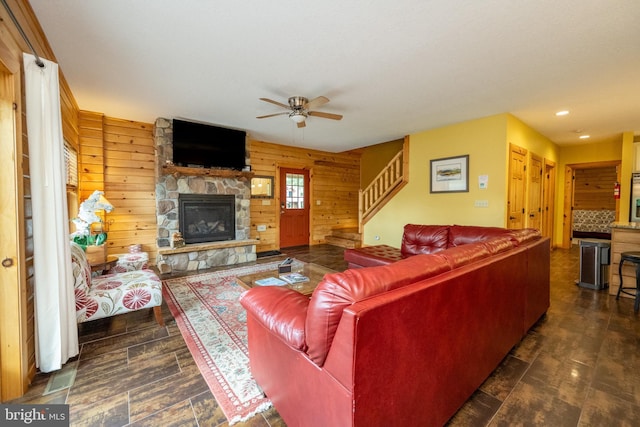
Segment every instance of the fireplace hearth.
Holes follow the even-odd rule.
[[[235,240],[235,195],[230,195],[179,194],[179,227],[186,244],[231,240]]]

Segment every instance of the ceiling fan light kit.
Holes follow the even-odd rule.
[[[329,102],[329,99],[323,96],[320,96],[310,101],[306,98],[301,96],[294,96],[289,98],[288,99],[288,106],[282,103],[266,98],[258,98],[261,100],[278,106],[290,110],[290,112],[285,112],[265,115],[256,117],[259,119],[277,116],[287,114],[292,121],[296,123],[298,127],[305,127],[305,121],[308,116],[313,116],[335,120],[342,120],[342,115],[312,111],[310,110],[321,106]]]
[[[290,113],[289,116],[295,123],[299,123],[304,122],[306,118],[306,114],[304,112],[300,111],[294,111]]]

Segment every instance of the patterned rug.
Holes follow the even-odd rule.
[[[235,277],[271,269],[276,270],[278,261],[215,272],[206,273],[163,281],[163,294],[169,308],[204,378],[228,420],[230,425],[248,418],[271,407],[271,403],[265,396],[253,378],[250,372],[247,339],[246,312],[238,302],[240,295],[245,289],[235,283]]]

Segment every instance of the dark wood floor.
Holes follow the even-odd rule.
[[[551,307],[546,315],[529,333],[449,422],[450,426],[517,425],[571,426],[636,426],[640,419],[640,317],[633,313],[632,299],[617,301],[606,292],[580,288],[575,283],[579,273],[579,256],[575,246],[572,250],[554,250],[551,257]],[[80,325],[81,354],[72,364],[77,365],[77,374],[72,387],[43,396],[50,375],[38,374],[27,395],[10,403],[69,403],[72,426],[226,426],[227,422],[201,376],[167,307],[163,306],[166,327],[161,328],[156,324],[150,311],[136,312]],[[290,248],[282,252],[304,261],[318,263],[337,270],[346,268],[342,255],[343,249],[328,244],[310,247]],[[272,409],[236,426],[285,426],[276,411]]]

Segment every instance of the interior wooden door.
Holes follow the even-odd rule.
[[[524,227],[525,222],[524,218],[525,212],[525,196],[526,174],[526,160],[527,150],[517,146],[510,144],[509,176],[507,210],[508,215],[507,222],[507,227],[511,229],[520,229]]]
[[[280,197],[280,247],[283,248],[294,246],[309,245],[309,212],[310,208],[309,201],[309,171],[304,169],[281,168],[279,177]]]
[[[543,193],[542,232],[543,236],[551,238],[553,242],[555,207],[555,163],[545,159],[544,165],[543,184]]]
[[[527,207],[528,215],[526,219],[526,227],[542,230],[542,209],[543,159],[532,153],[530,155],[527,177],[528,175],[528,202]]]
[[[23,192],[20,185],[24,177],[21,145],[15,140],[21,133],[17,124],[19,119],[14,108],[19,97],[16,87],[15,73],[7,69],[0,61],[0,149],[3,154],[0,158],[0,230],[0,258],[2,262],[0,269],[0,402],[21,396],[27,390],[29,362],[26,356],[30,353],[27,341],[29,337],[27,322],[27,289],[24,277],[24,246],[21,232],[24,228],[23,214]]]

